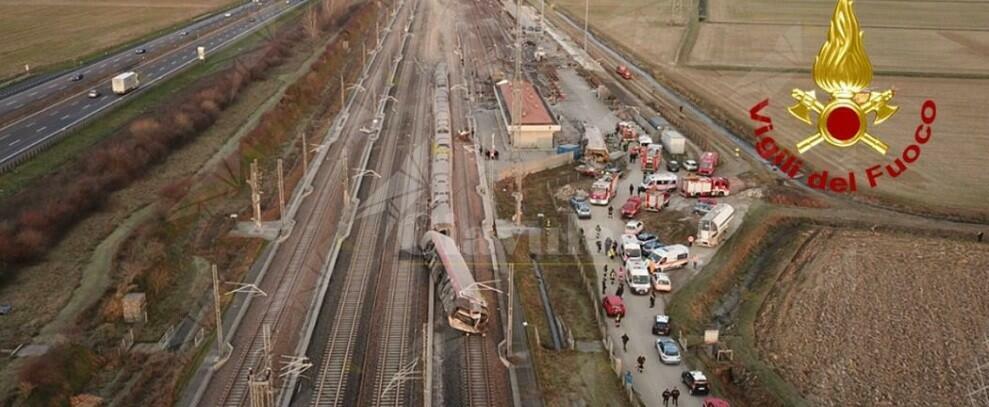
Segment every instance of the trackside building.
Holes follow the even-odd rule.
[[[516,148],[541,149],[554,149],[554,135],[561,131],[561,127],[550,112],[547,104],[532,84],[526,81],[521,81],[522,101],[520,128],[520,134],[516,136],[512,126],[513,121],[511,116],[514,111],[513,85],[509,80],[504,80],[495,84],[496,90],[495,94],[498,100],[502,118],[505,126],[510,136],[510,142]]]

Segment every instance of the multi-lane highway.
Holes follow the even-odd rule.
[[[81,68],[23,89],[16,89],[0,96],[0,121],[0,136],[0,171],[6,170],[33,151],[57,140],[65,131],[90,119],[142,91],[190,66],[198,60],[197,46],[205,47],[207,56],[231,44],[240,38],[261,28],[284,13],[307,2],[309,0],[291,0],[262,3],[249,3],[204,19],[171,33],[112,55]],[[141,82],[139,89],[123,96],[114,95],[110,87],[110,78],[124,71],[137,71]],[[72,81],[72,76],[82,74],[81,80]],[[91,97],[89,90],[96,90],[99,96]],[[137,49],[145,49],[145,53],[137,53]]]

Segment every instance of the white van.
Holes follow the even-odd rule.
[[[661,247],[654,250],[648,255],[648,264],[650,272],[663,272],[674,269],[683,267],[689,263],[689,249],[687,246],[678,244],[679,245],[673,245]]]
[[[642,257],[641,246],[636,236],[626,234],[621,236],[622,260],[627,261],[630,259],[641,259]]]
[[[640,189],[644,190],[648,190],[654,187],[662,191],[677,189],[678,181],[677,175],[670,172],[665,172],[665,171],[648,175],[644,178]]]
[[[634,294],[647,294],[651,287],[650,276],[644,260],[632,258],[626,262],[626,282]]]

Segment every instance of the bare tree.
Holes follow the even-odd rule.
[[[304,28],[307,35],[314,40],[320,36],[322,32],[320,21],[320,14],[317,7],[309,7],[306,12],[303,19]]]

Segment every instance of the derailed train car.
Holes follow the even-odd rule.
[[[455,329],[471,334],[483,334],[487,329],[489,318],[488,304],[479,289],[467,264],[464,260],[455,242],[451,237],[435,231],[427,231],[420,241],[420,247],[424,259],[424,263],[436,282],[436,292],[441,301],[450,326]]]
[[[447,68],[443,63],[437,65],[434,76],[434,96],[433,103],[434,125],[434,135],[431,152],[430,219],[430,228],[446,235],[451,235],[455,224],[452,203],[451,189],[453,160],[453,143],[450,125],[450,109]]]

